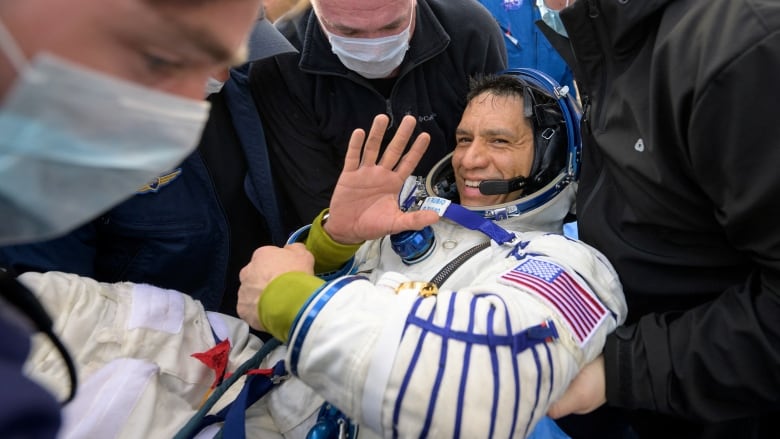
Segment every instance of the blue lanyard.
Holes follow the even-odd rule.
[[[436,211],[439,215],[467,228],[471,230],[479,231],[483,233],[500,245],[513,241],[516,237],[514,234],[504,229],[491,220],[485,218],[474,212],[446,199],[437,197],[427,197],[421,206],[421,210],[431,210]]]

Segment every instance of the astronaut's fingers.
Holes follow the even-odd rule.
[[[400,162],[397,166],[396,170],[400,175],[400,177],[404,179],[412,174],[414,170],[429,146],[430,140],[430,135],[427,133],[421,133],[415,140],[408,152],[402,157]]]
[[[374,119],[363,148],[362,159],[361,164],[367,166],[371,166],[375,165],[378,157],[380,148],[386,131],[389,124],[389,117],[383,114],[379,114]]]
[[[410,230],[420,230],[429,225],[436,223],[440,218],[437,212],[429,210],[419,210],[421,211],[406,212],[399,216],[392,226],[392,230],[387,235]]]
[[[392,139],[388,145],[380,161],[379,165],[387,169],[394,169],[405,150],[413,133],[416,122],[415,117],[407,115],[403,117]]]
[[[350,138],[345,158],[343,171],[354,171],[359,167],[362,147],[365,139],[365,131],[361,129],[355,129]]]

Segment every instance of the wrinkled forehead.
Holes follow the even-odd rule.
[[[332,29],[346,29],[370,32],[386,28],[404,26],[409,23],[412,11],[416,4],[416,0],[311,0],[314,11],[322,23]]]

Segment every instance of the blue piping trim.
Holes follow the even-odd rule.
[[[537,344],[544,343],[548,338],[557,339],[558,337],[557,329],[552,321],[545,322],[546,326],[542,324],[529,327],[513,335],[475,334],[464,331],[452,331],[447,328],[433,325],[427,321],[415,316],[410,316],[408,320],[409,324],[419,327],[424,330],[440,336],[444,338],[452,339],[466,343],[481,345],[506,346],[511,346],[513,354],[517,354]]]
[[[430,426],[446,363],[447,345],[452,339],[466,343],[466,357],[459,387],[460,391],[455,421],[456,437],[460,435],[463,418],[463,391],[468,372],[468,358],[473,344],[492,346],[490,351],[494,382],[490,432],[489,437],[494,435],[497,414],[500,382],[496,346],[510,346],[514,355],[513,366],[515,394],[514,413],[511,431],[515,431],[518,420],[518,414],[521,397],[519,363],[516,355],[539,344],[545,344],[548,340],[560,338],[553,321],[547,321],[513,334],[507,308],[505,307],[507,326],[506,331],[512,335],[495,335],[493,328],[496,308],[491,308],[488,315],[487,334],[472,334],[476,302],[477,299],[496,295],[491,294],[475,295],[470,305],[471,315],[468,329],[464,331],[454,331],[450,329],[455,313],[454,301],[456,294],[451,294],[447,320],[444,327],[433,325],[433,319],[436,309],[435,305],[428,316],[424,320],[416,315],[423,298],[418,299],[413,306],[406,323],[404,330],[413,325],[421,329],[421,333],[413,354],[400,385],[393,412],[392,437],[398,438],[398,425],[401,407],[411,381],[411,377],[420,358],[425,338],[429,333],[440,336],[442,340],[442,350],[440,354],[439,366],[422,430],[420,436],[427,436]],[[537,400],[534,410],[538,404],[539,388],[541,384],[537,382]],[[534,350],[538,371],[540,367],[538,356]]]
[[[463,420],[463,412],[466,383],[468,378],[470,364],[471,352],[473,345],[469,343],[465,346],[464,355],[464,365],[459,386],[454,435],[454,439],[460,437]],[[474,327],[476,311],[477,298],[473,297],[470,304],[469,322],[467,329],[468,332],[472,332]]]
[[[499,368],[496,350],[491,348],[490,352],[491,358],[492,372],[494,385],[493,388],[493,399],[491,409],[491,419],[489,433],[488,437],[494,437],[498,403],[500,382],[499,375]],[[492,307],[489,312],[487,322],[487,334],[488,338],[494,335],[493,330],[495,311],[495,307]]]
[[[311,228],[311,224],[303,226],[291,233],[287,240],[286,244],[303,243],[307,237],[309,232]]]
[[[316,276],[326,281],[331,281],[346,275],[353,274],[357,271],[357,269],[354,256],[352,256],[342,267],[334,271],[322,273],[315,273]],[[299,228],[290,235],[286,243],[287,244],[300,243],[304,243],[308,235],[311,228],[311,224],[308,224]]]
[[[429,401],[429,403],[423,428],[420,434],[421,437],[427,437],[433,415],[446,366],[446,361],[448,349],[448,339],[443,339],[442,342],[439,363],[436,377]],[[456,296],[455,294],[451,294],[446,323],[446,327],[450,327],[454,318],[454,304]],[[432,318],[434,313],[432,313],[430,318]]]
[[[542,375],[541,364],[536,346],[532,350],[534,360],[537,370],[537,374],[535,394],[535,400],[534,405],[531,411],[531,414],[525,427],[524,433],[524,437],[528,436],[530,427],[530,424],[539,405],[540,396],[541,388],[541,377]]]
[[[410,363],[406,371],[403,379],[399,388],[399,392],[395,403],[393,417],[393,438],[398,438],[398,432],[397,427],[400,414],[400,410],[410,379],[410,377],[419,358],[421,350],[420,348],[424,341],[427,332],[424,328],[417,344],[417,348],[413,355]],[[410,315],[414,315],[418,310],[422,300],[418,299],[413,306]],[[404,334],[409,325],[407,319],[407,324],[404,330]],[[431,318],[436,307],[433,308],[430,318]]]
[[[297,315],[291,327],[291,336],[299,325],[299,321],[303,318],[297,335],[290,345],[290,372],[296,376],[298,373],[297,367],[303,343],[314,321],[330,299],[345,286],[354,281],[367,279],[362,276],[349,276],[324,285],[308,299]]]
[[[510,432],[510,438],[512,437],[514,432],[517,427],[518,417],[522,390],[520,376],[519,356],[519,352],[512,357],[512,363],[513,373],[515,392],[514,407]],[[511,323],[508,308],[503,300],[502,301],[504,307],[506,326],[505,331],[510,334],[514,332]],[[530,332],[532,328],[527,328],[524,332]]]
[[[545,343],[544,347],[546,351],[547,355],[547,359],[549,367],[550,378],[549,382],[549,386],[547,398],[548,403],[550,402],[554,386],[554,365],[550,348]]]

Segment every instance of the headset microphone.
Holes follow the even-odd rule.
[[[481,194],[486,195],[492,195],[507,194],[521,189],[526,186],[528,178],[524,177],[518,177],[508,180],[485,180],[480,183],[478,188]]]

